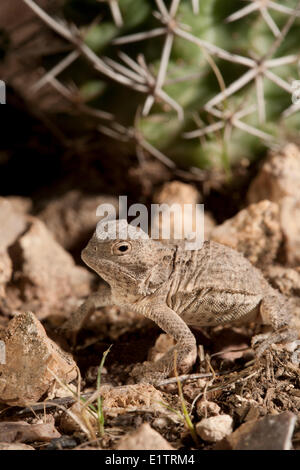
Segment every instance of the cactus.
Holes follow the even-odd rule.
[[[48,69],[46,74],[34,87],[36,92],[47,83],[69,100],[77,103],[80,112],[98,118],[94,123],[99,131],[118,141],[120,145],[134,144],[140,161],[149,153],[169,166],[229,169],[241,161],[253,161],[266,150],[298,135],[300,128],[300,105],[298,99],[291,100],[299,74],[300,47],[300,3],[293,0],[282,2],[267,0],[200,0],[154,0],[66,0],[63,9],[64,18],[57,19],[50,16],[31,0],[22,0],[30,7],[52,28],[72,45],[72,50]]]

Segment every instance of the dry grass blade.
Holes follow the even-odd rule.
[[[99,432],[100,436],[103,436],[104,432],[104,416],[102,404],[102,399],[100,393],[101,380],[101,376],[105,360],[112,346],[112,344],[103,354],[102,359],[100,365],[98,369],[97,378],[97,390],[98,394],[97,401],[97,410],[98,422]]]

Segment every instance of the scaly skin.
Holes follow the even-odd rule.
[[[192,251],[185,250],[183,245],[165,244],[152,240],[138,237],[146,234],[138,229],[134,229],[137,235],[136,239],[100,239],[96,232],[82,253],[82,258],[86,264],[97,272],[106,282],[99,291],[91,295],[81,307],[64,325],[64,329],[74,336],[79,331],[87,317],[99,306],[114,305],[136,311],[151,319],[176,341],[176,346],[155,363],[146,363],[135,366],[131,375],[138,381],[155,383],[172,373],[174,365],[174,351],[177,351],[177,366],[180,372],[186,372],[196,360],[196,342],[189,326],[199,327],[246,322],[256,320],[273,327],[274,332],[270,335],[258,336],[253,339],[253,345],[264,339],[256,351],[260,355],[273,342],[287,341],[293,337],[288,329],[290,314],[290,306],[287,298],[271,287],[258,269],[253,266],[243,255],[232,249],[215,242],[206,241],[201,249]],[[111,227],[127,226],[126,221],[110,221]]]

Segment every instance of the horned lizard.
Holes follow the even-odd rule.
[[[126,220],[106,222],[106,231],[98,227],[95,233],[82,253],[82,258],[86,264],[99,274],[106,282],[97,293],[92,294],[64,325],[64,330],[77,334],[86,319],[96,308],[109,305],[115,305],[137,311],[152,320],[176,340],[176,346],[155,363],[146,362],[135,366],[130,374],[138,381],[156,383],[172,373],[174,365],[174,349],[177,351],[178,370],[185,373],[196,360],[196,340],[189,327],[203,327],[258,320],[274,328],[272,333],[254,336],[252,344],[256,346],[257,355],[261,355],[267,347],[274,343],[293,339],[288,327],[292,309],[287,298],[270,286],[260,271],[251,264],[244,256],[233,249],[212,241],[205,241],[201,249],[191,251],[184,249],[184,245],[169,243],[165,244],[151,239],[140,229],[128,224]],[[115,239],[105,238],[109,232],[114,233],[128,228],[129,237],[125,240],[122,235]]]

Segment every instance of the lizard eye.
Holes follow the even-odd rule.
[[[131,249],[131,245],[129,242],[123,241],[121,242],[120,242],[113,247],[113,253],[117,255],[122,255],[129,252]]]
[[[96,244],[93,248],[94,252],[97,252],[97,247]]]

